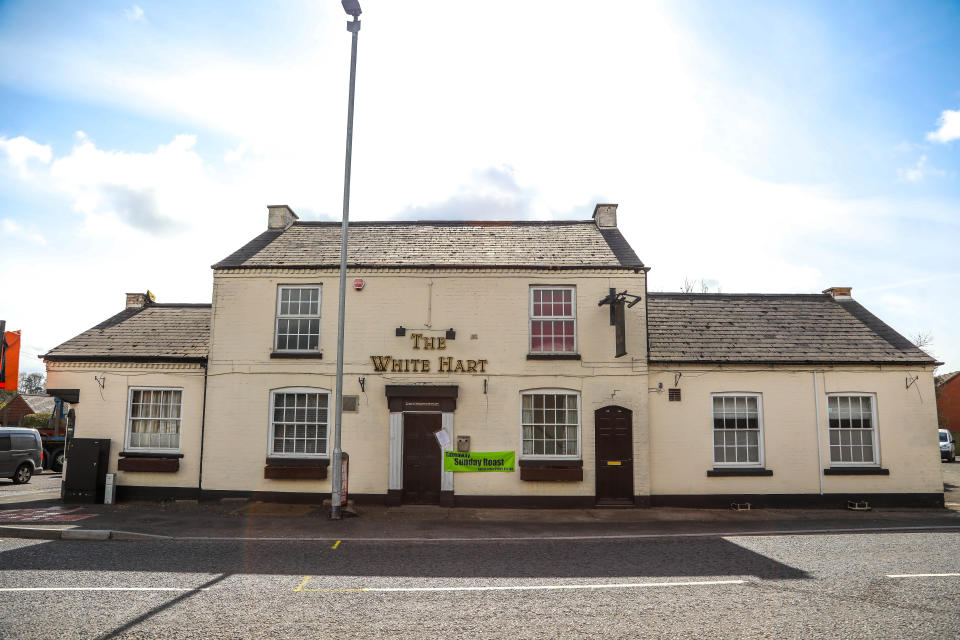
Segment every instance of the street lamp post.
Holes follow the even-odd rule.
[[[337,520],[342,518],[341,504],[342,496],[342,470],[341,430],[342,414],[345,306],[350,190],[355,84],[358,35],[361,24],[359,18],[361,10],[358,0],[341,0],[345,12],[354,18],[347,23],[347,29],[352,35],[346,145],[343,208],[341,232],[341,253],[339,281],[338,332],[336,370],[336,403],[333,439],[331,506],[331,519]]]

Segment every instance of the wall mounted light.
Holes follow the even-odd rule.
[[[406,330],[407,329],[402,326],[396,328],[396,335],[397,337],[401,337],[406,335]]]
[[[447,340],[453,340],[456,338],[456,334],[455,330],[451,328],[451,329],[446,330],[446,334],[445,336]]]

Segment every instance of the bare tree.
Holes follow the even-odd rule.
[[[695,280],[691,280],[687,277],[685,277],[681,290],[684,293],[710,293],[710,289],[712,280],[703,279]],[[716,285],[716,293],[720,293],[721,289],[718,282]]]
[[[45,393],[45,376],[41,373],[21,373],[19,377],[18,386],[19,393],[34,394],[41,394]]]
[[[928,330],[923,330],[917,332],[911,336],[910,340],[917,348],[922,349],[933,344],[934,341],[932,332]]]

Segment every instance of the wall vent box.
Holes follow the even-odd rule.
[[[670,388],[668,391],[668,401],[681,401],[681,390],[678,388]]]
[[[359,395],[345,395],[342,397],[343,401],[343,412],[358,412],[359,408]]]
[[[470,452],[470,436],[466,435],[456,436],[456,450],[459,452]]]

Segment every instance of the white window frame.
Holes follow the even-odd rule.
[[[870,392],[831,392],[826,394],[827,398],[826,408],[827,412],[826,420],[827,436],[827,459],[831,467],[881,467],[881,458],[879,434],[877,394]],[[872,411],[871,420],[872,426],[871,430],[873,443],[874,461],[870,462],[858,461],[833,461],[832,456],[832,446],[830,440],[831,427],[830,422],[829,402],[832,397],[860,398],[866,397],[871,399],[871,407]],[[866,430],[858,429],[862,432]]]
[[[322,313],[322,284],[282,284],[277,286],[273,347],[273,351],[281,353],[318,353],[322,352],[320,339],[322,331],[320,326]],[[316,319],[318,323],[317,349],[279,349],[279,322],[284,319],[298,319],[309,320]],[[317,289],[317,314],[291,314],[281,315],[282,291],[294,289]]]
[[[764,425],[763,398],[760,392],[723,392],[711,393],[709,401],[709,410],[711,430],[710,450],[714,468],[765,468]],[[715,428],[714,398],[729,398],[727,397],[738,398],[752,397],[757,399],[758,429],[758,462],[720,462],[716,461],[714,434],[718,431],[728,432],[733,431],[749,431],[749,429],[727,429],[719,430]]]
[[[544,389],[527,389],[520,392],[519,420],[520,426],[520,443],[519,450],[521,459],[550,460],[582,460],[582,444],[583,422],[582,403],[581,392],[573,389],[551,388]],[[547,395],[550,394],[574,395],[577,399],[577,454],[523,454],[523,429],[524,425],[523,416],[523,396]]]
[[[272,457],[329,459],[331,444],[331,415],[332,407],[330,390],[321,388],[303,387],[283,387],[270,390],[270,394],[267,436],[267,456]],[[326,446],[326,451],[322,453],[293,452],[287,453],[274,452],[273,448],[274,438],[275,399],[277,394],[298,394],[298,393],[326,395],[327,401]]]
[[[535,355],[542,354],[546,355],[565,354],[578,354],[577,323],[577,306],[576,285],[531,285],[528,294],[528,353]],[[534,321],[542,320],[571,320],[573,324],[573,349],[569,351],[533,351],[533,339],[532,326]],[[551,290],[571,290],[571,316],[534,316],[534,300],[533,291]]]
[[[128,390],[124,447],[125,450],[163,453],[180,453],[182,449],[183,427],[183,414],[185,394],[182,387],[133,386],[132,386]],[[133,420],[132,411],[133,404],[132,402],[134,391],[180,391],[180,417],[176,419],[179,423],[178,434],[178,446],[175,448],[168,448],[133,446],[131,445]],[[169,420],[172,418],[165,418]]]

